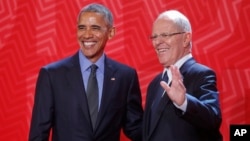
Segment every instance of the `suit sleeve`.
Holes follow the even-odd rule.
[[[130,84],[127,100],[127,109],[125,122],[124,122],[125,124],[123,130],[124,128],[124,133],[133,141],[141,141],[142,139],[142,119],[143,113],[142,104],[141,93],[139,85],[138,77],[136,71],[133,71],[132,78],[131,82],[129,82]]]
[[[49,76],[48,71],[43,68],[42,68],[39,73],[36,86],[34,103],[32,115],[31,124],[30,128],[29,141],[44,141],[48,140],[51,126],[52,124],[53,102],[52,91],[52,87],[51,85]]]
[[[221,113],[219,103],[219,94],[216,87],[216,76],[214,72],[210,70],[204,72],[196,74],[194,78],[189,87],[191,87],[187,95],[187,109],[184,115],[183,114],[183,118],[199,128],[210,130],[217,129],[220,127],[221,121]]]

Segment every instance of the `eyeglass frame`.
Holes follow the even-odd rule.
[[[157,35],[150,36],[149,38],[153,41],[157,39],[159,37],[165,38],[175,36],[173,35],[183,34],[187,32],[175,32],[173,33],[164,33]]]

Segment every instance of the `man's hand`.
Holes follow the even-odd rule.
[[[185,99],[186,88],[185,87],[183,83],[183,79],[181,74],[179,70],[176,66],[171,65],[170,68],[170,70],[172,74],[172,82],[171,86],[167,86],[169,85],[164,81],[161,81],[160,83],[163,88],[166,92],[166,93],[171,100],[176,104],[179,106],[183,104]]]

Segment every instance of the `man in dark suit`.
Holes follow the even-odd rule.
[[[146,141],[221,141],[222,137],[219,130],[221,122],[221,113],[219,103],[219,97],[216,85],[216,75],[213,70],[201,64],[197,63],[191,54],[191,38],[192,32],[189,20],[181,13],[175,10],[170,10],[160,14],[153,24],[151,40],[160,63],[163,67],[163,73],[158,74],[149,84],[147,92],[145,110],[143,122],[143,140]]]
[[[113,18],[111,13],[105,6],[98,4],[89,4],[80,11],[78,19],[77,35],[80,49],[77,53],[72,56],[50,64],[41,69],[39,75],[37,82],[34,105],[29,137],[29,141],[44,141],[49,139],[49,135],[51,130],[53,141],[119,141],[122,129],[127,137],[134,141],[141,141],[142,128],[142,116],[143,112],[141,102],[141,95],[138,78],[136,71],[132,68],[112,60],[105,55],[104,50],[107,41],[115,35],[115,28],[113,25]],[[91,96],[95,93],[96,97],[91,99],[95,102],[90,102]],[[88,88],[95,85],[96,89],[88,90]],[[95,66],[92,71],[92,65]],[[89,78],[90,74],[93,77]]]

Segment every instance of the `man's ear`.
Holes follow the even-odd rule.
[[[185,38],[183,43],[185,47],[189,46],[190,42],[191,44],[192,37],[192,33],[186,32],[188,33],[184,33],[186,34],[185,37]]]
[[[113,26],[111,29],[110,27],[109,35],[109,39],[111,39],[115,36],[116,30],[115,26],[114,28]]]

